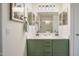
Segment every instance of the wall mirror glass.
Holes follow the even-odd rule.
[[[52,33],[58,31],[58,13],[56,12],[40,12],[38,13],[38,17],[37,21],[39,25],[39,32],[42,33],[46,33],[47,32]]]
[[[68,12],[62,12],[62,14],[61,12],[59,16],[60,20],[60,25],[67,25],[68,24],[67,13]]]
[[[33,12],[28,12],[28,19],[29,25],[33,25],[35,20],[35,16]]]

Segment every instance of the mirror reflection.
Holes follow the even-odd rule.
[[[54,12],[50,13],[51,12],[42,12],[38,13],[38,20],[36,21],[39,21],[39,31],[40,33],[44,33],[49,32],[50,33],[55,32],[58,28],[58,13]],[[55,25],[56,25],[56,26],[55,27]]]

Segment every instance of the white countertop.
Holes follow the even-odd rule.
[[[69,37],[67,36],[61,36],[49,35],[40,34],[39,36],[31,35],[32,34],[28,35],[30,34],[25,34],[25,38],[28,39],[69,39]]]
[[[56,36],[54,37],[29,37],[25,39],[70,39],[67,37],[62,37]]]

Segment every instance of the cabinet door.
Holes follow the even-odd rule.
[[[42,56],[43,55],[43,51],[42,48],[43,50],[42,45],[42,41],[40,40],[33,40],[29,39],[28,41],[27,39],[27,55],[30,56]]]
[[[51,56],[52,54],[51,53],[50,40],[46,40],[42,39],[43,40],[27,40],[27,55],[30,56]]]
[[[53,52],[53,56],[68,56],[69,54],[69,49],[68,45],[69,47],[68,43],[69,45],[68,40],[63,40],[65,39],[61,40],[53,40],[52,43],[53,47],[52,45],[53,49],[52,47]]]

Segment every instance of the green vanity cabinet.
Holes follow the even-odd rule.
[[[33,56],[38,56],[43,55],[43,53],[42,48],[43,50],[42,45],[42,41],[40,40],[28,40],[27,43],[27,55],[30,56],[28,55]]]
[[[53,55],[54,56],[68,56],[69,54],[69,44],[68,40],[62,40],[64,39],[60,40],[52,40],[52,46],[53,44],[52,48],[53,52],[52,51]]]
[[[27,42],[27,55],[30,56],[68,56],[69,54],[69,46],[68,48],[69,44],[68,42],[70,41],[63,39],[65,40],[59,39],[60,40],[55,39],[57,40],[52,39],[54,40],[46,39],[36,39],[38,40],[34,39],[28,39]]]
[[[29,39],[28,41],[27,39],[27,55],[30,56],[50,56],[51,55],[50,52],[51,52],[50,49],[50,40],[35,40],[37,39],[33,40]]]

